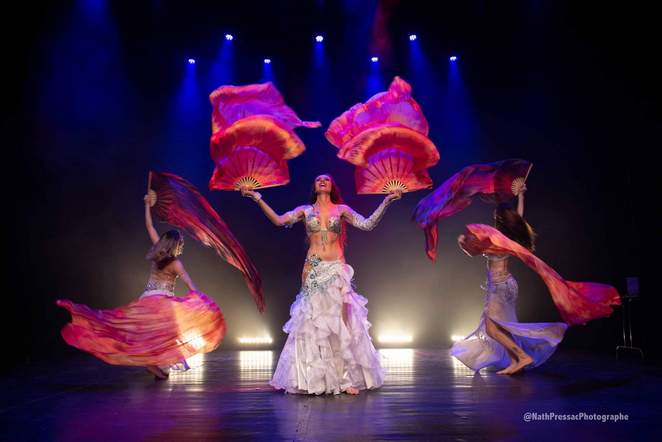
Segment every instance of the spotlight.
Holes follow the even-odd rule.
[[[375,56],[374,55],[371,59],[372,62],[375,63],[379,61],[379,58]]]
[[[319,43],[323,42],[324,38],[322,35],[318,35],[315,37],[315,41]]]
[[[270,58],[266,58],[262,61],[264,61],[264,64],[269,64],[271,63],[271,59]]]
[[[417,35],[416,34],[413,34],[409,35],[409,40],[411,41],[415,41],[417,39]]]
[[[455,62],[457,60],[457,56],[452,56],[450,58],[449,56],[449,60],[452,62]]]
[[[465,337],[461,335],[451,335],[451,340],[454,342],[458,342],[464,340]]]
[[[384,343],[410,343],[413,341],[413,337],[411,335],[391,334],[385,334],[379,336],[379,342]]]
[[[230,41],[232,41],[234,39],[233,35],[229,34],[225,34],[225,40]]]
[[[192,65],[196,63],[196,60],[192,58],[190,58],[186,61],[188,61],[188,63]]]
[[[264,337],[240,337],[238,340],[240,344],[269,344],[273,343],[273,341],[271,337],[267,336],[262,336]]]

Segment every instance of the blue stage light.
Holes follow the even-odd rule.
[[[375,56],[374,55],[371,59],[372,62],[375,63],[379,61],[379,58]]]
[[[190,58],[187,60],[189,64],[195,64],[196,62],[196,60],[192,58]]]
[[[264,60],[264,64],[269,64],[271,63],[271,59],[269,58],[265,58]]]
[[[234,39],[233,35],[229,34],[225,34],[225,40],[230,41],[232,41]]]
[[[409,40],[411,41],[415,41],[417,39],[417,35],[416,34],[413,34],[409,35]]]
[[[449,56],[449,60],[452,62],[455,62],[457,60],[457,56],[452,56],[450,58]]]
[[[320,43],[323,42],[324,38],[322,35],[317,35],[315,38],[316,42]]]

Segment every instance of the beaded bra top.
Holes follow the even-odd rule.
[[[309,234],[320,232],[329,231],[338,234],[341,232],[341,221],[340,217],[336,216],[329,216],[327,222],[327,229],[322,229],[321,223],[321,219],[319,215],[319,211],[312,205],[308,210],[304,211],[305,216],[305,220],[306,230]]]
[[[172,273],[160,271],[157,269],[153,268],[146,286],[145,287],[144,292],[151,291],[163,291],[170,292],[174,293],[175,289],[176,282],[178,275]]]

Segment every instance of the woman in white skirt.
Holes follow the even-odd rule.
[[[282,329],[289,335],[282,351],[270,385],[290,393],[315,394],[358,394],[360,390],[378,388],[383,384],[384,374],[379,355],[373,345],[368,331],[370,324],[367,319],[366,298],[353,291],[352,283],[353,270],[344,259],[345,222],[362,230],[371,230],[378,224],[390,202],[402,197],[399,191],[388,195],[370,217],[366,219],[348,206],[343,204],[339,189],[329,174],[315,178],[310,204],[300,206],[282,215],[277,214],[266,204],[258,192],[243,190],[242,194],[256,201],[265,214],[275,225],[289,227],[300,220],[304,222],[309,243],[309,247],[302,274],[302,287],[290,309],[291,318]]]
[[[478,328],[463,340],[455,343],[450,350],[450,354],[472,369],[477,371],[484,367],[493,366],[501,369],[496,373],[512,375],[528,367],[534,367],[543,363],[551,356],[562,339],[568,326],[564,323],[520,323],[517,318],[516,307],[518,292],[517,282],[509,272],[507,267],[508,255],[501,256],[489,254],[485,256],[487,260],[487,279],[485,289],[485,301]],[[525,184],[518,189],[518,207],[516,211],[506,205],[500,205],[495,211],[495,227],[507,237],[517,242],[529,250],[534,250],[534,233],[523,217]],[[462,234],[458,239],[461,247],[466,238]]]

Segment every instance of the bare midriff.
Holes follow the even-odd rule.
[[[488,271],[488,275],[490,280],[495,283],[499,283],[503,282],[509,278],[510,274],[507,265],[508,259],[491,260],[489,258],[487,264]]]
[[[309,259],[314,255],[325,261],[331,261],[340,260],[344,262],[344,256],[343,249],[340,242],[340,235],[331,231],[322,231],[311,233],[308,237],[310,245],[308,250],[307,257]],[[322,238],[324,232],[326,235],[326,239],[324,242]]]

